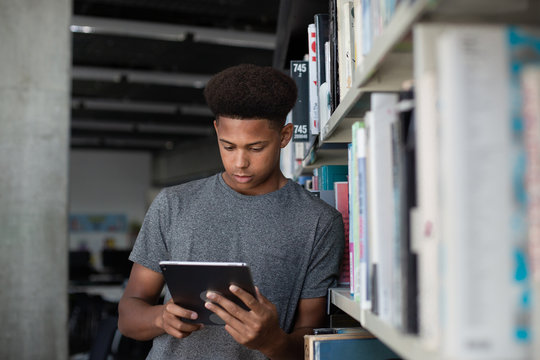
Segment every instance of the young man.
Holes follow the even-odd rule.
[[[225,172],[203,179],[163,189],[150,207],[130,257],[134,263],[128,284],[119,305],[119,329],[126,336],[141,340],[155,339],[148,359],[302,359],[303,335],[310,333],[314,327],[324,326],[327,288],[335,284],[344,245],[343,223],[339,213],[284,176],[279,169],[280,150],[288,144],[292,135],[292,124],[285,125],[285,117],[296,102],[297,91],[293,80],[273,68],[250,65],[240,65],[225,70],[211,78],[205,90],[205,97],[216,118],[214,124]],[[197,314],[174,304],[167,291],[164,304],[156,304],[165,282],[158,266],[160,260],[246,262],[250,267],[257,290],[256,298],[235,287],[230,290],[247,305],[249,312],[215,293],[208,293],[206,306],[226,322],[226,326],[206,326],[184,322],[182,318],[197,319]]]

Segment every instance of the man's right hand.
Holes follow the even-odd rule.
[[[162,328],[164,331],[172,336],[180,339],[188,336],[193,332],[202,329],[205,325],[198,323],[189,323],[181,320],[183,318],[196,320],[198,316],[196,312],[190,311],[175,304],[171,298],[162,308],[160,323],[158,326]]]
[[[163,275],[134,262],[128,283],[119,304],[119,317],[118,326],[121,333],[126,336],[141,341],[149,340],[166,333],[177,338],[185,338],[193,332],[201,329],[203,324],[189,323],[181,319],[193,319],[193,312],[177,305],[170,301],[163,305],[157,305],[165,282]]]

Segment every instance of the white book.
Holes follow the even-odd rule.
[[[375,279],[378,273],[375,272],[376,268],[379,264],[379,248],[374,240],[374,236],[373,221],[375,209],[374,208],[373,184],[377,181],[374,170],[375,164],[372,157],[371,145],[372,141],[372,133],[371,129],[373,121],[372,111],[367,111],[364,116],[365,134],[366,179],[367,199],[367,254],[368,260],[367,264],[368,280],[367,278],[368,295],[372,312],[376,314],[378,313],[378,298],[376,290],[374,287]]]
[[[361,69],[361,65],[363,62],[364,57],[362,45],[363,36],[362,31],[363,30],[362,25],[363,14],[362,11],[362,0],[353,0],[354,16],[354,37],[355,59],[355,69]]]
[[[527,206],[528,230],[528,256],[531,268],[532,290],[532,303],[536,305],[532,310],[533,314],[532,319],[533,339],[533,354],[532,358],[540,358],[540,308],[539,304],[540,294],[540,65],[526,67],[523,71],[521,78],[523,97],[524,137],[527,158],[526,187],[528,199]]]
[[[331,110],[330,87],[329,81],[330,77],[330,43],[326,42],[324,47],[325,51],[325,72],[327,81],[319,85],[319,105],[320,115],[319,119],[320,123],[320,131],[326,126],[331,115]]]
[[[339,65],[344,67],[344,73],[345,77],[344,82],[339,83],[345,87],[340,89],[340,98],[343,99],[351,87],[354,80],[355,61],[354,26],[354,13],[355,13],[352,1],[346,1],[343,6],[343,26],[342,31],[344,32],[342,45],[344,53],[344,63]]]
[[[370,202],[370,218],[368,226],[372,231],[373,239],[372,243],[377,249],[377,256],[379,261],[377,273],[377,296],[379,317],[389,324],[393,323],[394,317],[392,302],[394,296],[393,281],[394,264],[393,260],[394,230],[395,222],[392,177],[392,146],[391,125],[396,119],[398,95],[388,93],[372,93],[371,98],[371,122],[369,128],[370,144],[370,166],[368,174],[370,178],[370,190],[368,198]]]
[[[336,6],[337,38],[337,58],[338,66],[337,70],[338,76],[338,85],[340,93],[339,98],[342,99],[341,91],[346,89],[345,88],[345,32],[349,30],[345,30],[345,4],[351,0],[336,0],[337,8]]]
[[[353,125],[352,131],[354,154],[354,179],[350,182],[354,184],[354,198],[353,202],[354,214],[356,218],[354,232],[354,245],[355,287],[354,296],[355,300],[360,302],[361,309],[371,309],[371,304],[369,275],[368,240],[367,187],[366,158],[366,131],[363,123],[358,122]]]
[[[515,168],[515,147],[512,130],[510,100],[512,96],[507,28],[500,26],[456,26],[442,34],[438,42],[440,118],[440,163],[441,209],[441,239],[444,269],[441,275],[443,305],[441,310],[443,315],[442,346],[444,357],[460,359],[529,359],[529,345],[525,335],[528,316],[522,305],[523,297],[521,276],[527,274],[517,272],[515,267],[521,239],[516,238],[516,221],[520,219],[513,192],[513,179]]]
[[[445,29],[445,25],[435,24],[420,24],[415,26],[413,31],[414,51],[414,73],[416,108],[416,154],[417,206],[411,218],[411,248],[418,256],[418,307],[419,334],[424,346],[428,349],[433,351],[438,348],[440,339],[439,252],[439,182],[439,117],[437,105],[437,57],[436,45],[439,37]]]
[[[309,113],[310,121],[310,133],[314,135],[319,134],[319,112],[318,103],[317,72],[316,43],[316,33],[315,24],[308,24],[308,54],[309,88],[309,95],[310,109]]]

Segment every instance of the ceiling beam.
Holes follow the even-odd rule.
[[[213,115],[211,111],[207,106],[176,103],[166,103],[144,102],[125,101],[104,99],[86,98],[76,97],[71,99],[72,109],[104,110],[107,111],[121,111],[140,112],[166,114],[179,114],[190,115],[207,116],[212,117]]]
[[[102,67],[73,66],[71,72],[73,80],[90,80],[97,81],[118,82],[125,81],[129,83],[141,83],[148,84],[167,85],[183,87],[192,87],[200,89],[204,88],[211,77],[210,75],[196,74],[191,74],[187,73],[183,74],[177,73],[133,70],[127,69],[106,68]]]
[[[112,120],[108,121],[84,120],[72,120],[71,125],[72,131],[89,131],[97,133],[103,132],[112,133],[141,134],[156,134],[160,136],[171,137],[179,135],[190,135],[209,136],[215,133],[214,128],[210,124],[202,125],[171,124],[141,123],[129,123],[116,121]]]
[[[118,19],[73,15],[70,28],[71,32],[115,35],[146,38],[168,41],[184,41],[189,38],[196,42],[200,42],[230,46],[266,49],[273,50],[276,46],[276,38],[274,34],[200,27],[138,21]]]

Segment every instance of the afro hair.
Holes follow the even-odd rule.
[[[242,64],[225,69],[213,76],[205,87],[204,94],[208,105],[216,117],[223,116],[239,119],[265,119],[278,123],[283,126],[287,115],[297,101],[297,88],[295,82],[287,75],[271,67],[265,67],[248,64]]]

